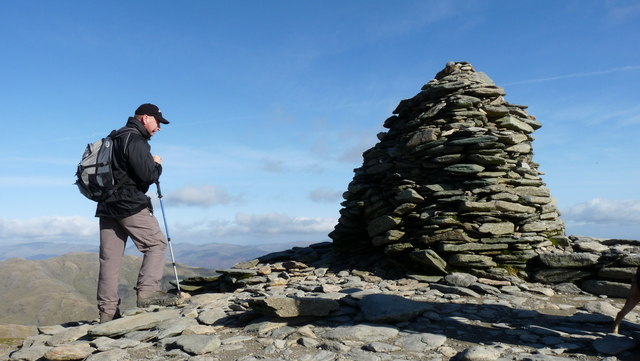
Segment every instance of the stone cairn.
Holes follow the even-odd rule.
[[[526,278],[530,262],[544,250],[567,244],[568,240],[564,235],[564,225],[548,189],[540,177],[541,173],[532,158],[532,133],[542,124],[526,112],[526,106],[510,104],[504,98],[506,92],[483,73],[475,71],[471,64],[464,62],[451,62],[413,98],[403,100],[383,125],[389,131],[378,134],[379,143],[363,153],[363,166],[354,170],[355,174],[344,195],[339,221],[330,236],[337,251],[357,252],[367,249],[376,249],[423,274],[446,274],[457,270],[478,274],[517,274]]]

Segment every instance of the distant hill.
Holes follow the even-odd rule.
[[[4,260],[0,262],[0,324],[51,325],[74,321],[94,319],[97,315],[96,292],[99,266],[98,261],[97,246],[67,243],[32,242],[3,248]],[[198,244],[172,243],[180,279],[198,275],[214,275],[216,269],[228,268],[239,262],[250,260],[271,252],[285,250],[295,246],[305,246],[310,243],[298,243],[246,246],[220,243]],[[133,245],[127,248],[120,275],[120,294],[122,298],[122,309],[135,308],[135,293],[134,288],[142,257]],[[175,279],[171,263],[168,259],[163,280],[164,289],[174,288],[168,283]],[[64,253],[85,248],[88,252]],[[7,255],[21,257],[6,259]]]
[[[195,244],[182,243],[173,245],[176,262],[195,267],[202,267],[216,269],[227,268],[239,262],[250,260],[271,252],[289,249],[295,246],[305,247],[314,242],[292,242],[288,243],[271,244],[250,246],[221,243]]]
[[[0,261],[15,258],[23,258],[29,260],[39,260],[54,257],[73,252],[98,252],[99,246],[97,242],[94,244],[89,244],[65,242],[27,242],[25,243],[3,244],[3,249],[0,253]]]
[[[271,244],[248,245],[240,245],[224,243],[209,243],[203,244],[183,243],[173,241],[172,245],[177,263],[194,267],[217,268],[226,268],[236,263],[257,257],[266,253],[288,249],[294,246],[306,246],[314,242],[298,242]],[[28,260],[41,260],[59,256],[73,252],[98,252],[98,241],[94,244],[63,242],[32,242],[3,245],[3,249],[0,253],[0,261],[16,258],[22,258]],[[130,241],[125,253],[134,256],[142,256]]]
[[[36,261],[15,258],[0,262],[0,314],[0,323],[9,324],[38,325],[54,325],[71,321],[90,320],[97,318],[96,293],[99,263],[97,253],[70,253],[62,256]],[[120,280],[120,294],[122,298],[122,309],[135,308],[135,284],[142,258],[126,255],[123,261]],[[178,273],[181,279],[197,275],[213,275],[214,270],[190,267],[178,265]],[[169,281],[175,278],[172,266],[168,261],[163,282],[164,289],[170,289]]]

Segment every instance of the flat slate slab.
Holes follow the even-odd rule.
[[[176,309],[169,309],[156,312],[145,313],[126,317],[94,326],[88,330],[88,334],[92,336],[104,336],[111,337],[123,335],[133,331],[150,329],[156,326],[161,322],[165,320],[178,317],[180,313],[180,311]]]

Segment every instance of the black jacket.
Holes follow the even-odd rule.
[[[115,193],[97,205],[96,217],[110,217],[123,218],[134,214],[147,207],[151,208],[150,198],[146,196],[149,186],[158,181],[162,171],[162,166],[154,161],[150,149],[149,140],[151,136],[142,123],[131,116],[124,127],[111,133],[114,145],[113,152],[113,163],[112,167],[115,181],[119,185]]]

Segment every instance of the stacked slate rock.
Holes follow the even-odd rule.
[[[75,360],[98,361],[110,360],[265,361],[307,360],[314,361],[370,360],[559,361],[637,361],[640,342],[640,313],[631,311],[623,322],[620,335],[608,334],[611,322],[624,301],[587,294],[570,283],[546,285],[524,281],[516,277],[501,281],[456,272],[446,276],[432,277],[400,276],[389,278],[389,257],[340,257],[327,242],[266,255],[220,271],[220,278],[211,284],[204,277],[185,280],[184,284],[203,286],[181,307],[158,307],[123,309],[123,317],[103,324],[87,321],[37,327],[0,324],[0,340],[17,343],[23,338],[22,346],[6,354],[0,349],[0,361],[48,360],[53,361]],[[603,256],[617,254],[628,261],[640,259],[640,248],[637,241],[603,240],[570,237],[575,250]]]
[[[383,123],[388,132],[378,134],[379,143],[363,153],[363,165],[354,171],[355,175],[344,196],[339,222],[330,236],[337,250],[355,252],[373,247],[421,272],[446,274],[454,270],[469,272],[502,274],[522,272],[543,247],[566,242],[563,223],[548,189],[540,177],[541,173],[532,158],[532,133],[542,125],[525,110],[526,106],[510,104],[504,98],[506,92],[483,73],[477,71],[467,62],[451,62],[413,98],[401,101],[394,114]]]

